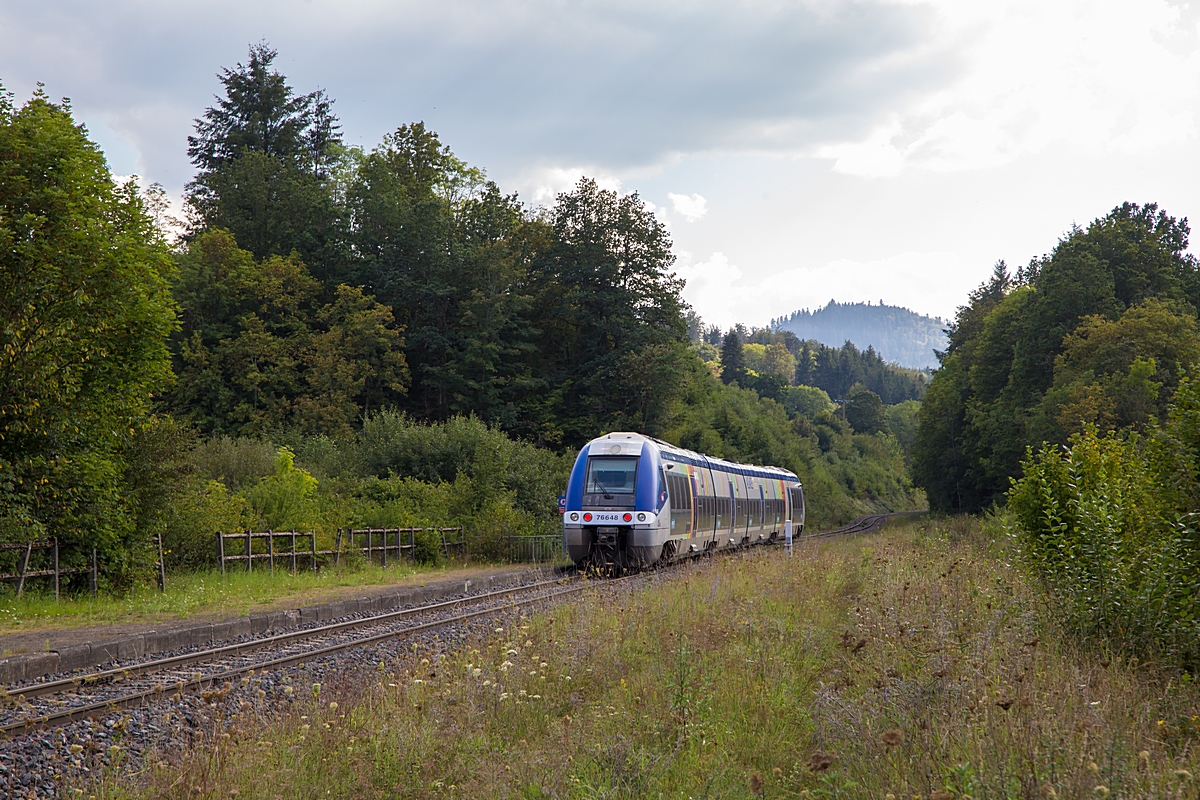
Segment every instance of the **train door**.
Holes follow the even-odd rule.
[[[664,479],[670,501],[670,536],[690,536],[692,532],[693,504],[690,482],[685,474],[680,474],[680,469],[678,465],[672,465],[674,469],[666,471]]]

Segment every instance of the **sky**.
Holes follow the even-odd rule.
[[[1084,225],[1124,201],[1155,202],[1175,216],[1196,217],[1200,203],[1200,8],[1158,0],[866,0],[594,1],[520,0],[409,2],[346,0],[27,2],[0,0],[0,83],[21,102],[41,83],[52,98],[69,97],[74,113],[104,150],[114,173],[160,183],[178,203],[191,173],[185,137],[221,88],[216,73],[246,60],[249,44],[265,40],[280,52],[275,64],[300,93],[323,87],[334,100],[346,141],[369,149],[400,124],[423,119],[456,154],[532,205],[547,203],[585,174],[609,188],[638,193],[670,228],[685,298],[709,324],[757,324],[832,300],[886,302],[948,319],[1001,258],[1013,267],[1048,252],[1073,224]]]

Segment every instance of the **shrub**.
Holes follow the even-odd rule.
[[[1172,501],[1171,475],[1162,472],[1179,468],[1168,458],[1154,458],[1165,450],[1162,442],[1170,438],[1170,429],[1152,429],[1147,440],[1132,433],[1100,435],[1093,426],[1072,437],[1067,447],[1045,447],[1035,455],[1030,450],[1023,465],[1023,478],[1014,482],[1007,500],[1025,559],[1038,572],[1060,619],[1076,631],[1134,651],[1172,657],[1192,666],[1200,661],[1200,563],[1193,513],[1180,513]],[[1192,427],[1200,419],[1197,415],[1191,417]]]
[[[275,473],[261,480],[245,493],[250,505],[263,525],[272,530],[307,530],[316,527],[318,519],[318,508],[316,500],[317,480],[308,472],[294,466],[294,455],[289,448],[278,448]]]

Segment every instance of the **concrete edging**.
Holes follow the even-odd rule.
[[[191,647],[203,647],[246,636],[281,630],[315,622],[325,622],[358,613],[377,613],[400,607],[425,603],[461,594],[472,589],[486,590],[519,577],[533,575],[549,576],[561,572],[562,566],[516,569],[465,580],[443,580],[421,586],[398,587],[380,593],[319,605],[263,613],[217,621],[179,625],[160,631],[153,630],[102,641],[68,645],[38,653],[20,654],[0,659],[0,683],[9,684],[32,680],[47,675],[97,667]]]

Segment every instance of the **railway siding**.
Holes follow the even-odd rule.
[[[52,643],[46,652],[19,654],[0,659],[0,683],[9,686],[39,679],[49,675],[64,674],[97,667],[109,667],[155,655],[211,645],[319,622],[325,622],[362,613],[376,613],[406,606],[421,604],[459,595],[467,591],[481,591],[539,574],[550,575],[558,568],[548,567],[535,569],[525,566],[467,579],[445,579],[419,586],[395,587],[361,597],[292,609],[268,612],[218,621],[174,623],[162,628],[98,641],[54,646],[52,634],[47,634]]]

